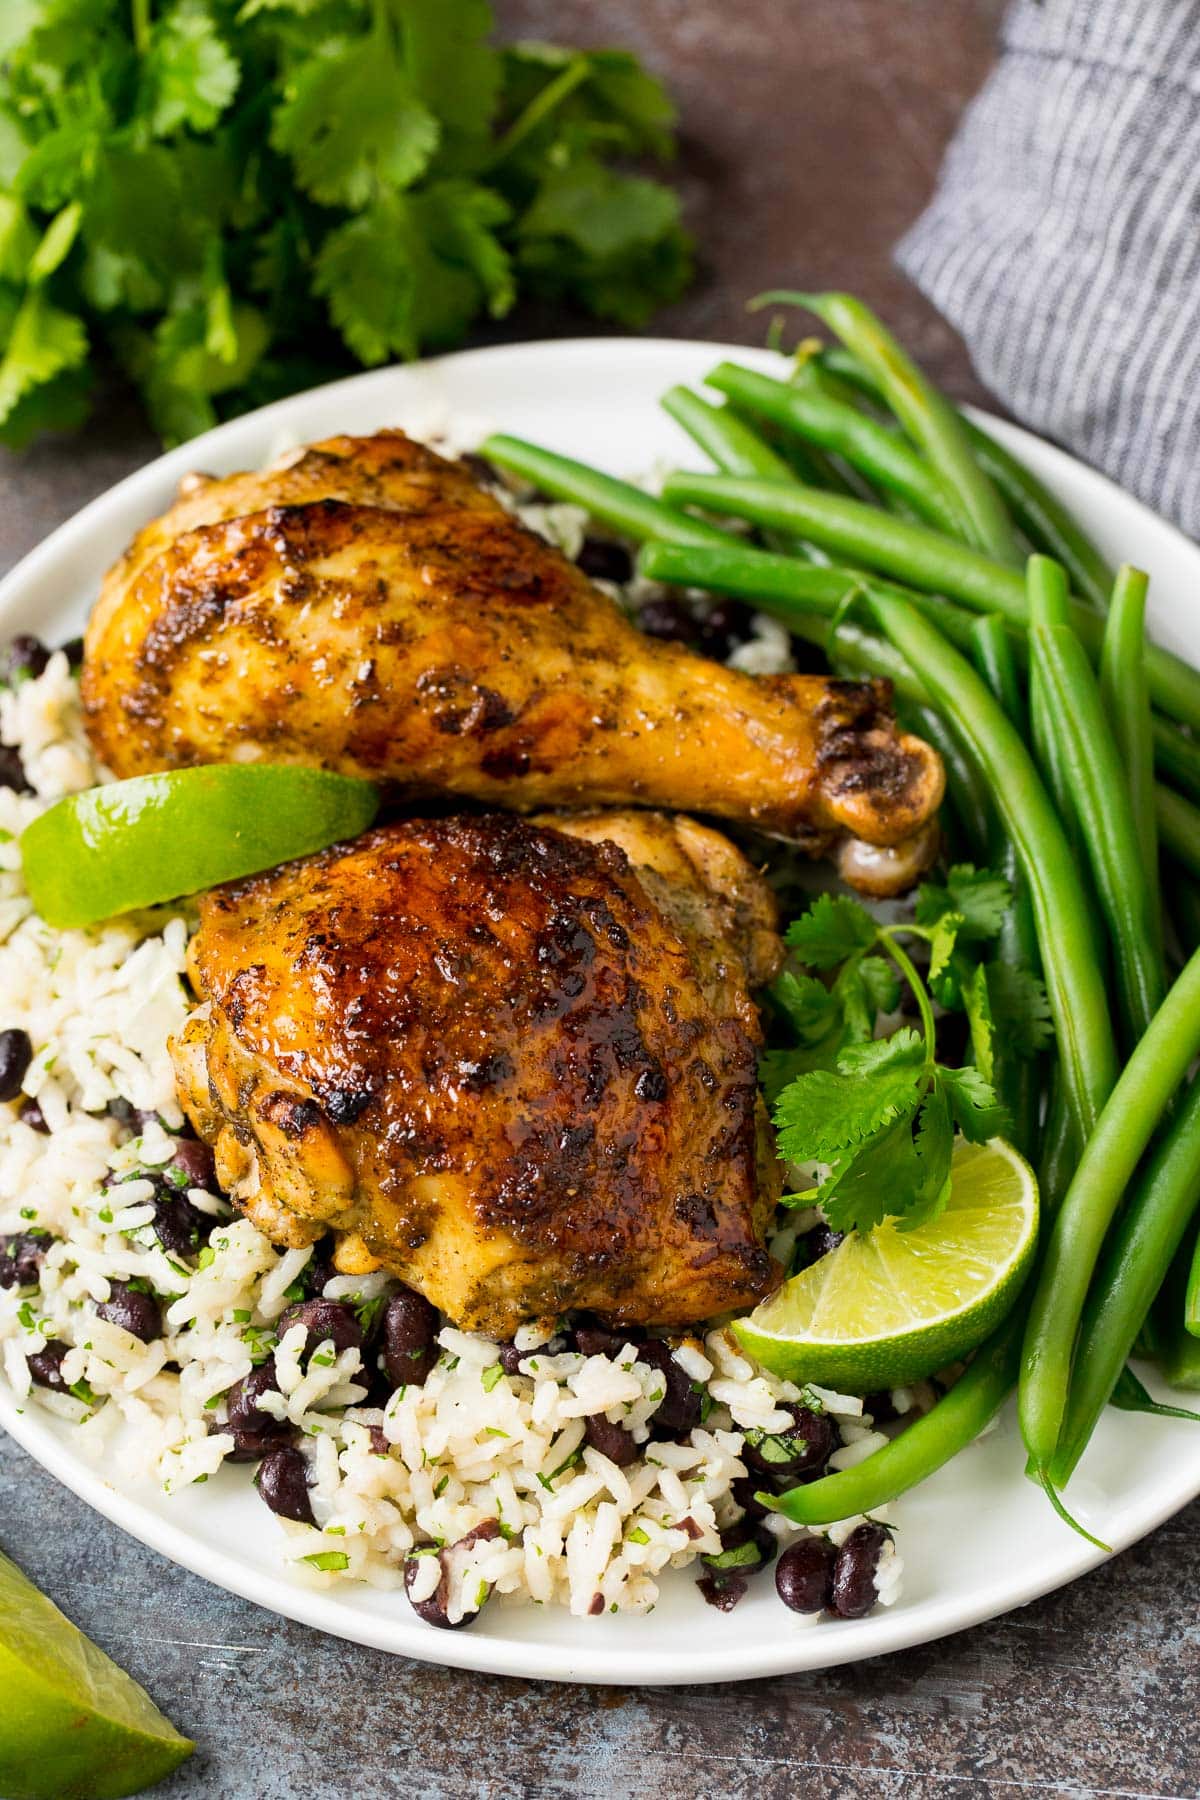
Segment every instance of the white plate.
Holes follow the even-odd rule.
[[[268,1608],[344,1637],[426,1660],[518,1676],[597,1682],[678,1683],[748,1678],[847,1662],[939,1637],[1028,1601],[1093,1567],[1102,1557],[1060,1523],[1026,1479],[1011,1407],[999,1428],[897,1506],[906,1583],[899,1604],[862,1621],[807,1623],[781,1607],[768,1575],[729,1616],[706,1607],[688,1573],[669,1582],[652,1616],[579,1620],[536,1608],[488,1608],[470,1630],[440,1633],[418,1622],[402,1595],[346,1586],[319,1592],[295,1585],[279,1568],[277,1526],[238,1468],[172,1498],[125,1481],[118,1466],[97,1470],[74,1448],[71,1427],[34,1407],[22,1411],[0,1390],[0,1423],[48,1470],[100,1512],[176,1562]],[[640,339],[554,342],[471,352],[422,365],[367,374],[291,399],[231,423],[160,459],[84,509],[24,561],[0,587],[0,638],[27,628],[59,641],[79,632],[102,572],[142,523],[169,504],[180,475],[194,467],[220,473],[256,465],[290,441],[396,425],[423,433],[440,418],[522,434],[620,473],[696,459],[684,436],[655,404],[668,385],[696,382],[723,354],[773,369],[772,357],[735,347]],[[1200,552],[1170,527],[1098,475],[1015,427],[990,424],[1073,507],[1114,561],[1124,556],[1150,570],[1155,635],[1200,665]],[[1200,1492],[1200,1432],[1192,1425],[1109,1411],[1070,1494],[1072,1506],[1118,1549],[1138,1539]]]

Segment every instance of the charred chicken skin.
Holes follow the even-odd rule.
[[[195,478],[173,508],[144,530],[107,578],[88,630],[83,685],[87,724],[97,752],[118,777],[208,761],[259,759],[312,763],[385,783],[405,797],[448,793],[513,810],[630,804],[706,813],[756,826],[822,853],[838,842],[882,847],[868,862],[876,892],[911,880],[931,842],[943,775],[936,751],[896,728],[886,684],[796,676],[754,678],[638,632],[614,603],[558,551],[517,522],[467,471],[397,432],[320,442],[281,467],[206,482]]]
[[[300,1246],[333,1229],[339,1268],[351,1273],[386,1267],[466,1327],[505,1338],[522,1322],[585,1307],[624,1323],[680,1325],[758,1301],[781,1275],[762,1246],[762,1229],[780,1185],[755,1076],[760,1025],[748,990],[775,974],[781,955],[771,896],[759,876],[720,834],[683,818],[620,812],[529,822],[506,814],[412,820],[380,827],[354,842],[204,895],[190,969],[201,1003],[172,1045],[182,1100],[236,1203],[275,1241]]]

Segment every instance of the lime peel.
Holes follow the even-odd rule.
[[[950,1198],[941,1215],[908,1231],[889,1218],[867,1235],[850,1233],[838,1247],[792,1279],[733,1328],[744,1349],[775,1374],[799,1383],[814,1382],[861,1394],[906,1385],[962,1358],[981,1343],[1012,1308],[1028,1272],[1037,1239],[1038,1195],[1034,1172],[1014,1148],[998,1138],[977,1146],[959,1138],[954,1149]]]
[[[0,1551],[0,1792],[9,1800],[117,1800],[160,1781],[191,1754],[195,1745],[176,1731],[143,1689],[103,1653]]]
[[[373,784],[321,769],[282,764],[242,763],[174,770],[105,784],[62,799],[30,823],[19,841],[26,885],[37,912],[54,928],[79,928],[125,912],[173,900],[310,854],[365,831],[378,811],[379,795]]]

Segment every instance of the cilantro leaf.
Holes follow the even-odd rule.
[[[993,1089],[978,1069],[970,1066],[954,1069],[939,1065],[937,1072],[939,1081],[946,1091],[954,1120],[964,1137],[973,1142],[984,1142],[994,1135],[1002,1135],[1008,1126],[1008,1115]]]
[[[769,990],[772,999],[784,1014],[790,1027],[803,1043],[816,1043],[829,1034],[840,1021],[841,1011],[838,995],[815,977],[799,975],[784,969]]]
[[[201,132],[211,129],[234,97],[240,78],[239,66],[221,38],[209,8],[200,0],[181,0],[154,26],[149,46],[142,60],[141,76],[144,87],[141,103],[152,136],[163,138],[185,127]]]
[[[942,914],[933,926],[930,941],[930,959],[927,978],[930,984],[935,984],[948,968],[960,931],[967,925],[964,915],[954,910]]]
[[[439,140],[439,122],[420,99],[399,61],[391,34],[379,30],[356,42],[335,41],[322,47],[288,82],[283,102],[275,109],[270,137],[275,148],[291,158],[299,185],[321,203],[363,209],[384,190],[407,188],[425,171]]]
[[[53,305],[41,288],[32,287],[17,308],[11,322],[0,363],[0,439],[12,425],[18,404],[29,397],[32,391],[81,366],[87,356],[88,340],[83,320]]]
[[[801,1076],[780,1094],[774,1113],[781,1155],[790,1162],[831,1161],[841,1152],[872,1137],[893,1120],[915,1110],[926,1065],[926,1048],[919,1034],[906,1028],[886,1039],[846,1048],[839,1057],[837,1071],[817,1070]]]
[[[964,941],[986,941],[996,935],[1011,904],[1011,889],[1007,881],[987,870],[976,870],[972,864],[958,864],[949,869],[944,883],[925,883],[917,890],[916,919],[922,926],[935,926],[949,914],[959,914],[962,921],[956,934]]]
[[[967,1016],[974,1062],[985,1081],[992,1083],[994,1072],[994,1035],[987,967],[978,963],[968,978],[963,982],[961,990],[962,1003]]]
[[[803,964],[813,968],[829,969],[844,961],[856,951],[870,949],[879,934],[876,922],[863,906],[847,897],[824,893],[819,895],[807,912],[789,926],[785,940]]]
[[[920,1195],[922,1171],[913,1138],[914,1104],[887,1127],[856,1147],[843,1153],[835,1162],[829,1181],[820,1188],[820,1204],[830,1226],[835,1230],[869,1232],[886,1217],[908,1212]]]
[[[488,40],[494,17],[488,0],[168,0],[117,6],[98,0],[7,0],[0,15],[0,431],[8,443],[81,418],[91,384],[91,345],[113,346],[163,434],[174,441],[242,408],[335,375],[354,361],[377,362],[456,344],[481,315],[503,316],[520,287],[637,326],[690,279],[691,260],[676,193],[620,160],[672,154],[674,110],[661,85],[627,53],[526,45],[503,51]]]
[[[1002,1036],[1005,1044],[1019,1055],[1028,1057],[1037,1055],[1052,1042],[1053,1032],[1049,1002],[1043,982],[1029,971],[1005,962],[996,961],[986,965],[989,1001],[995,1028]]]
[[[950,1195],[954,1133],[949,1100],[941,1080],[937,1078],[922,1104],[917,1125],[915,1148],[920,1170],[920,1186],[914,1203],[901,1220],[902,1229],[909,1229],[936,1218],[944,1210]]]

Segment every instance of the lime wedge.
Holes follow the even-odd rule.
[[[998,1138],[977,1146],[960,1139],[955,1146],[950,1199],[940,1217],[907,1231],[888,1219],[867,1236],[851,1234],[832,1252],[789,1281],[733,1328],[746,1350],[774,1373],[797,1382],[810,1381],[855,1393],[873,1392],[915,1381],[966,1355],[988,1335],[1016,1301],[1035,1249],[1038,1218],[1038,1187],[1032,1169],[1012,1146]]]
[[[165,1777],[193,1752],[193,1743],[179,1734],[144,1692],[27,1580],[18,1568],[0,1552],[0,1793],[8,1800],[103,1800],[135,1793]]]
[[[53,927],[80,927],[121,913],[185,896],[319,850],[364,831],[378,811],[378,793],[372,784],[323,770],[290,765],[249,763],[206,766],[144,776],[100,786],[59,801],[25,828],[20,845],[26,883],[36,911]]]

